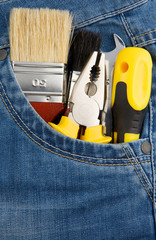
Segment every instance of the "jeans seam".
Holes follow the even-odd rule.
[[[138,177],[139,175],[141,180],[142,179],[142,183],[144,179],[145,182],[148,186],[151,192],[153,193],[153,189],[147,178],[143,172],[143,171],[140,165],[139,164],[139,168],[142,175],[142,177],[141,177],[138,172],[136,168],[135,168],[138,174]],[[128,150],[132,157],[132,160],[130,161],[134,164],[138,163],[137,162],[137,160],[136,162],[137,158],[133,157],[133,154],[129,146],[128,149]],[[133,159],[135,161],[133,162],[132,161]],[[143,179],[141,178],[143,177]]]
[[[130,27],[123,13],[119,15],[121,16],[120,17],[124,27],[128,35],[132,42],[132,45],[136,46],[138,44],[131,29],[130,28]]]
[[[149,138],[152,146],[153,146],[152,141],[152,132],[153,120],[152,107],[152,101],[150,97],[149,104],[149,119],[150,117],[149,122]],[[152,157],[152,154],[151,155]]]
[[[150,40],[144,41],[140,43],[137,42],[137,38],[141,37],[142,36],[146,35],[150,33],[156,32],[156,30],[153,30],[136,36],[135,37],[125,17],[124,13],[121,13],[120,16],[122,22],[125,29],[127,33],[130,38],[131,42],[132,42],[133,46],[139,47],[143,47],[156,42],[156,38],[154,38]]]
[[[123,150],[127,156],[127,157],[129,160],[131,164],[134,168],[134,169],[138,176],[141,182],[147,193],[152,201],[153,203],[153,199],[151,195],[145,185],[143,181],[136,168],[134,163],[130,160],[129,156],[126,151],[126,150],[122,144],[121,145],[123,149]]]
[[[153,194],[153,189],[146,175],[145,174],[145,173],[139,164],[140,173],[141,171],[144,180],[149,187],[149,188]],[[133,157],[133,154],[129,146],[128,149],[128,150],[132,157],[132,159],[135,161],[132,163],[136,163],[139,162],[135,160],[138,160],[137,157]]]
[[[155,195],[155,190],[156,192],[155,185],[155,175],[156,169],[155,171],[154,156],[154,147],[153,147],[152,148],[151,154],[151,158],[153,173],[153,197],[154,201],[153,201],[155,205],[155,198],[156,198]],[[153,146],[153,137],[152,138],[153,134],[152,130],[153,128],[153,121],[154,123],[153,118],[153,112],[152,107],[153,109],[152,100],[151,98],[150,103],[150,116],[151,122],[150,135],[150,139],[152,146]],[[156,209],[155,206],[153,207],[155,214]]]
[[[156,29],[149,31],[139,35],[138,35],[133,38],[138,38],[146,35],[151,33],[156,32]]]
[[[156,38],[149,40],[139,43],[138,43],[134,46],[139,47],[144,47],[148,45],[152,44],[156,42]]]
[[[5,45],[2,45],[1,44],[0,49],[7,48],[11,45],[9,44],[3,44]]]
[[[111,12],[98,16],[88,20],[86,20],[77,24],[76,23],[74,27],[76,28],[76,29],[81,27],[85,27],[86,26],[100,21],[108,18],[113,17],[122,13],[128,11],[137,7],[148,2],[150,0],[144,0],[140,1],[136,3],[132,4],[117,10],[115,10]]]

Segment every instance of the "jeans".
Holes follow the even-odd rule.
[[[38,0],[34,1],[14,0],[0,0],[0,240],[114,240],[156,240],[155,231],[156,199],[156,116],[156,16],[156,0],[116,0],[112,1],[102,0],[64,1],[48,0],[44,1]],[[98,144],[72,139],[61,134],[52,129],[34,110],[23,94],[13,72],[10,60],[10,52],[8,31],[10,10],[14,7],[47,8],[69,9],[75,17],[74,23],[76,31],[82,28],[98,32],[102,35],[102,52],[110,51],[115,47],[113,37],[114,32],[124,40],[126,46],[134,46],[146,48],[151,53],[153,60],[153,75],[152,92],[150,101],[143,125],[140,139],[132,142],[117,144]]]

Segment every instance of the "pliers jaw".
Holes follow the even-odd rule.
[[[105,86],[104,82],[105,76],[105,68],[104,70],[105,62],[105,56],[103,53],[93,52],[86,65],[80,75],[74,86],[71,97],[69,101],[72,108],[71,110],[73,119],[77,124],[82,125],[86,127],[91,127],[96,126],[100,124],[99,116],[100,112],[103,108],[104,102],[104,90]],[[97,71],[96,68],[94,74],[92,71],[93,68],[96,64],[97,56],[98,58],[100,54],[99,64],[96,67],[99,69]]]

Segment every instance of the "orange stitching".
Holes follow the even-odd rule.
[[[123,149],[123,150],[125,153],[131,164],[134,168],[137,174],[145,189],[153,203],[153,199],[147,189],[143,181],[142,180],[142,179],[137,171],[136,167],[134,165],[136,164],[132,163],[132,162],[129,158],[128,154],[127,153],[122,145],[123,144],[120,144]]]
[[[150,33],[156,32],[156,30],[152,30],[152,31],[147,32],[136,36],[130,39],[132,40],[139,37],[146,35]]]
[[[148,180],[146,179],[146,177],[144,173],[142,173],[142,176],[145,182],[145,181],[151,191],[151,192],[153,191],[152,187],[150,186],[150,183],[148,183]],[[133,157],[133,154],[130,148],[128,148],[129,153],[129,151],[132,157],[132,159],[134,159],[135,162],[132,163],[137,163],[137,161],[138,159],[137,158]],[[141,166],[139,165],[140,170],[142,172],[143,170],[142,170]],[[136,160],[136,161],[135,160]]]
[[[86,20],[83,21],[78,23],[78,24],[75,25],[75,28],[79,28],[83,26],[85,26],[92,23],[103,20],[109,17],[112,17],[119,14],[123,13],[128,10],[134,9],[134,8],[139,6],[147,2],[149,0],[144,0],[140,1],[136,3],[134,3],[124,7],[118,9],[99,16],[97,16],[93,18]]]

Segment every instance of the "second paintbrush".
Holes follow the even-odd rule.
[[[69,55],[68,67],[70,72],[70,74],[67,92],[68,99],[70,98],[73,88],[74,85],[87,61],[92,53],[95,51],[99,51],[100,50],[101,42],[101,38],[100,34],[92,31],[86,30],[81,30],[74,33],[70,50]]]

